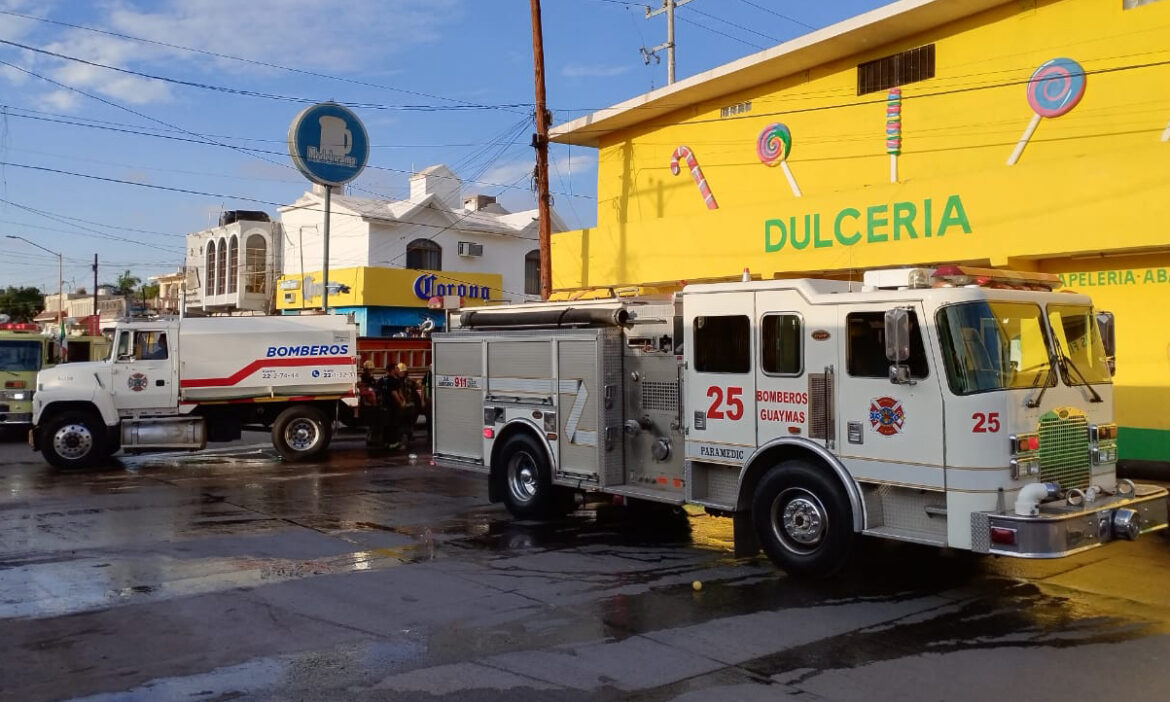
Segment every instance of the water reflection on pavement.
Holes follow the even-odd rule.
[[[630,510],[594,500],[555,523],[513,522],[502,508],[488,503],[482,477],[433,468],[424,453],[413,463],[405,454],[374,456],[344,442],[319,464],[285,465],[264,448],[234,448],[216,454],[128,458],[107,469],[86,473],[51,473],[36,457],[3,445],[0,511],[0,693],[12,699],[505,699],[771,699],[791,693],[815,699],[978,699],[990,694],[1031,699],[1099,699],[1164,689],[1164,662],[1170,655],[1168,583],[1170,541],[1158,535],[1057,561],[1033,562],[986,558],[898,544],[865,541],[853,567],[832,582],[791,581],[762,558],[733,559],[730,522],[695,510]]]

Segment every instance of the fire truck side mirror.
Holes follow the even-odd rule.
[[[1114,321],[1114,317],[1113,313],[1106,311],[1097,311],[1096,316],[1098,327],[1110,374],[1115,376],[1116,368],[1116,345]]]
[[[906,308],[895,308],[886,311],[884,316],[885,326],[885,341],[886,357],[892,364],[889,369],[889,377],[891,382],[897,384],[912,384],[909,366],[903,365],[910,357],[910,311]]]
[[[887,360],[896,363],[902,363],[909,359],[910,353],[910,311],[905,308],[895,308],[885,311],[885,346]]]

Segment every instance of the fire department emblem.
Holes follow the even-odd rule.
[[[869,417],[872,428],[881,435],[891,436],[902,432],[905,417],[901,402],[893,398],[887,397],[882,397],[870,400]]]
[[[128,377],[127,381],[129,389],[135,392],[141,392],[148,386],[148,379],[145,374],[138,372]]]

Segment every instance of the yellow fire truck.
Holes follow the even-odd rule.
[[[0,328],[0,416],[0,430],[11,428],[26,429],[31,426],[32,402],[38,371],[61,362],[94,360],[108,354],[110,342],[103,336],[68,337],[63,347],[57,338],[45,336],[38,325],[30,323],[1,323]]]

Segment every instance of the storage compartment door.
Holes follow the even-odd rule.
[[[483,376],[483,342],[477,339],[468,341],[436,341],[433,348],[435,364],[433,395],[434,448],[435,454],[483,461],[483,415],[485,384]]]

